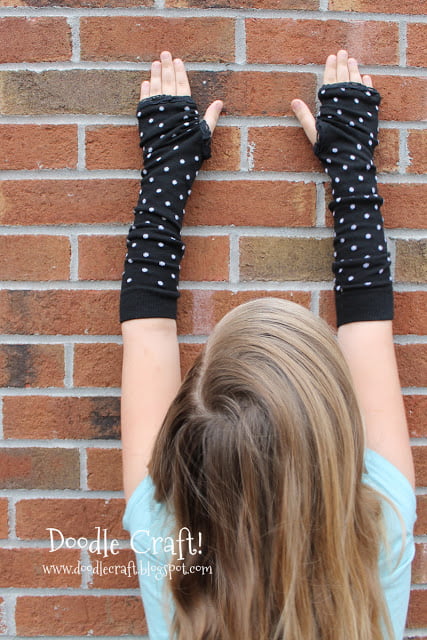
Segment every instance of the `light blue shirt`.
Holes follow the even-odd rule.
[[[123,518],[123,526],[131,535],[131,543],[136,555],[139,582],[149,633],[150,640],[171,640],[168,626],[174,612],[172,596],[166,589],[168,582],[165,578],[169,570],[169,560],[173,557],[175,562],[179,560],[180,554],[179,546],[173,534],[173,518],[164,505],[156,502],[153,497],[154,488],[151,476],[146,476],[130,497]],[[406,477],[391,463],[373,450],[367,449],[365,453],[366,472],[363,479],[368,484],[390,499],[398,509],[402,517],[402,523],[392,506],[383,500],[383,506],[390,553],[382,549],[379,560],[380,576],[395,635],[395,640],[403,639],[409,599],[411,578],[411,565],[415,549],[413,535],[413,529],[416,518],[416,503],[414,491]],[[208,572],[209,568],[200,564],[200,570]],[[198,546],[197,538],[192,545],[195,551]],[[402,537],[403,530],[406,530],[406,538]],[[183,538],[189,532],[183,531]]]

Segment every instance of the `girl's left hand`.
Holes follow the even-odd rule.
[[[163,51],[160,56],[160,61],[154,61],[151,66],[151,76],[149,81],[141,82],[140,100],[157,95],[189,96],[191,93],[189,82],[183,61],[179,58],[173,59],[169,51]],[[207,109],[204,117],[209,127],[212,134],[214,130],[224,103],[220,100],[216,100]]]

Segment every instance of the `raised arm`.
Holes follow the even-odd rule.
[[[162,52],[160,59],[152,64],[150,81],[143,82],[137,112],[140,140],[144,156],[144,167],[134,221],[129,230],[120,301],[120,317],[123,339],[123,354],[121,416],[124,491],[127,500],[145,475],[155,439],[171,402],[177,393],[181,380],[176,324],[176,312],[180,261],[185,249],[180,236],[186,201],[191,191],[191,186],[204,159],[210,155],[210,136],[214,129],[222,107],[222,101],[216,101],[208,108],[204,120],[200,122],[196,105],[190,97],[190,88],[183,63],[178,59],[173,60],[169,52]]]
[[[380,454],[396,466],[414,486],[414,469],[393,341],[392,321],[393,317],[393,296],[390,265],[380,208],[383,201],[377,192],[376,171],[372,158],[377,134],[379,95],[373,87],[370,76],[360,76],[356,59],[348,58],[347,51],[339,51],[337,55],[329,56],[325,67],[324,84],[319,93],[321,108],[316,121],[303,101],[293,100],[292,107],[303,128],[332,181],[333,200],[330,205],[334,218],[334,250],[335,296],[339,343],[349,366],[364,420],[367,446]]]

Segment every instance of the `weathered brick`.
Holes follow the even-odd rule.
[[[142,156],[136,126],[109,126],[95,126],[86,128],[86,165],[88,169],[129,169],[140,170],[142,166]],[[238,170],[240,163],[240,130],[236,127],[220,126],[215,129],[212,144],[212,158],[203,163],[203,170],[208,171],[212,170],[231,171]]]
[[[0,63],[39,62],[62,61],[70,59],[72,50],[71,45],[71,31],[66,19],[61,17],[5,17],[0,19],[0,40],[2,44],[0,51]]]
[[[186,61],[209,62],[234,62],[234,20],[227,18],[208,17],[200,18],[192,18],[113,16],[115,17],[95,17],[81,18],[80,25],[82,60],[104,60],[149,61],[158,57],[160,50],[169,49],[174,56],[183,57]]]
[[[5,125],[0,125],[0,144],[2,151],[0,158],[0,170],[36,170],[40,169],[77,168],[77,127],[73,125]]]
[[[427,626],[427,591],[420,589],[412,589],[410,596],[409,607],[406,625],[408,627],[421,628]]]
[[[195,359],[203,347],[203,344],[197,343],[180,343],[179,347],[180,353],[180,357],[181,375],[183,379],[184,377],[192,365]]]
[[[0,598],[0,632],[2,635],[6,633],[7,633],[8,627],[6,619],[5,602],[3,598]]]
[[[402,184],[379,184],[379,193],[384,199],[384,204],[382,208],[382,212],[385,220],[385,227],[390,229],[395,228],[423,228],[425,225],[425,203],[427,196],[427,184],[407,183]]]
[[[192,236],[182,236],[186,246],[185,258],[182,263],[181,280],[204,281],[202,280],[215,281],[228,280],[229,239],[225,236],[210,236],[206,237]],[[79,238],[79,278],[93,280],[119,280],[122,274],[125,252],[125,238],[120,236],[93,236]]]
[[[137,7],[152,7],[154,3],[154,0],[1,0],[1,4],[4,6],[18,6],[16,7],[27,6],[39,8],[55,6],[56,7],[67,7],[79,9],[82,8],[114,8]]]
[[[416,486],[423,487],[427,486],[427,446],[413,446],[412,451],[414,462],[415,468]]]
[[[241,180],[224,182],[214,181],[209,182],[201,181],[195,181],[192,195],[186,207],[186,225],[223,225],[250,226],[257,225],[270,227],[287,226],[310,226],[315,224],[316,190],[314,183],[277,181],[264,181],[260,180],[248,181]]]
[[[404,395],[404,402],[410,436],[416,438],[427,437],[427,396],[421,395]]]
[[[0,236],[0,271],[4,280],[27,280],[31,281],[46,280],[68,280],[70,273],[70,259],[71,253],[69,239],[61,236],[30,235]]]
[[[61,345],[40,345],[24,344],[10,345],[2,344],[0,348],[0,386],[5,387],[48,387],[64,385],[64,351]]]
[[[414,533],[416,536],[421,535],[427,535],[427,495],[417,495],[417,519],[415,523],[414,529]]]
[[[334,43],[334,50],[345,48],[362,63],[375,64],[398,64],[399,52],[398,46],[399,38],[398,25],[394,23],[364,20],[360,21],[319,20],[269,19],[250,18],[246,20],[247,59],[249,63],[298,64],[323,64],[331,50],[331,43]],[[383,46],[377,46],[379,41]]]
[[[9,532],[9,528],[8,505],[8,498],[0,498],[0,539],[4,539],[8,538]],[[1,623],[0,625],[0,631],[1,629]]]
[[[3,548],[0,551],[0,564],[2,568],[0,575],[0,587],[5,588],[60,588],[81,587],[81,576],[78,572],[78,562],[80,558],[80,551],[60,549],[52,553],[47,549]],[[44,569],[43,564],[47,568],[53,565],[59,567],[64,564],[71,567],[77,573],[56,573],[53,568],[49,571]]]
[[[111,636],[132,635],[144,635],[147,630],[140,596],[126,596],[21,596],[17,598],[15,615],[17,633],[24,636],[79,635]]]
[[[425,43],[427,39],[427,24],[423,23],[409,23],[407,26],[407,64],[414,66],[423,67],[427,66],[427,59],[425,51]]]
[[[245,280],[277,281],[296,280],[327,280],[331,278],[331,239],[327,238],[318,239],[310,238],[263,237],[242,237],[240,241],[240,279]]]
[[[402,13],[409,14],[425,14],[427,7],[425,0],[407,0],[403,3],[399,0],[329,0],[328,9],[334,11],[339,11],[364,12],[398,14]]]
[[[122,350],[122,346],[114,343],[106,343],[92,344],[76,344],[74,350],[74,386],[79,387],[119,387],[121,380]]]
[[[79,453],[77,449],[70,449],[33,447],[5,448],[0,453],[0,488],[5,489],[78,489],[80,485],[79,464]]]
[[[384,120],[391,120],[412,121],[425,120],[427,117],[427,78],[418,77],[396,76],[382,76],[378,75],[373,78],[375,86],[381,94],[382,98],[380,110],[380,118]],[[412,97],[408,101],[408,96]]]
[[[118,589],[122,588],[129,589],[134,589],[138,588],[138,578],[137,574],[138,566],[138,558],[132,550],[124,549],[119,549],[117,555],[109,555],[105,558],[99,555],[91,553],[90,558],[93,570],[92,577],[89,584],[89,588],[109,588]]]
[[[427,315],[427,292],[398,292],[394,291],[394,305],[395,311],[394,315],[393,328],[396,335],[412,334],[423,335],[425,332],[425,327]]]
[[[396,345],[396,353],[401,385],[404,387],[408,387],[412,386],[419,387],[427,386],[427,344],[405,344],[403,345]]]
[[[395,279],[399,282],[415,282],[419,283],[426,282],[427,278],[427,240],[410,240],[396,239],[396,258]]]
[[[121,520],[123,514],[124,500],[117,498],[106,499],[84,498],[54,499],[50,498],[40,499],[20,499],[16,504],[16,531],[19,538],[25,540],[50,540],[49,528],[59,529],[64,537],[96,539],[99,527],[101,542],[101,550],[103,550],[102,540],[105,528],[107,539],[122,538],[127,538],[128,534],[122,529]],[[52,532],[55,546],[59,545],[61,537],[58,533]]]
[[[416,551],[415,556],[412,567],[412,584],[420,584],[427,583],[427,543],[416,543],[415,547]]]
[[[423,174],[427,172],[427,130],[410,130],[408,133],[408,151],[410,162],[406,172],[418,174]]]
[[[310,305],[311,296],[310,292],[292,291],[287,292],[255,290],[238,292],[211,290],[182,290],[181,295],[181,301],[178,307],[178,330],[181,335],[191,334],[196,335],[208,335],[212,330],[217,322],[230,310],[240,304],[253,299],[267,297],[276,297],[293,301],[307,307]]]
[[[44,396],[12,397],[6,396],[4,400],[4,438],[48,439],[52,438],[69,439],[119,439],[119,397],[50,397]]]
[[[138,181],[129,179],[96,179],[92,180],[39,180],[5,181],[0,184],[0,219],[2,224],[17,225],[45,225],[110,223],[127,222],[131,219],[133,207],[136,205],[138,193]]]
[[[215,8],[238,8],[259,9],[260,5],[259,0],[166,0],[166,6],[182,8],[192,7],[201,9],[206,8],[210,9]],[[262,0],[262,7],[265,11],[266,9],[287,10],[294,9],[307,10],[314,10],[318,9],[318,0]]]
[[[122,454],[121,449],[87,448],[87,480],[89,489],[94,490],[98,490],[121,491],[123,488],[122,473]]]
[[[116,335],[120,333],[119,315],[119,291],[53,290],[44,291],[26,290],[2,290],[0,294],[0,332],[8,334],[20,334],[71,335],[76,334],[95,335]]]

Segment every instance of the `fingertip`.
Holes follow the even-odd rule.
[[[373,84],[372,79],[370,75],[364,75],[362,79],[363,80],[363,84],[372,88],[373,86]]]

